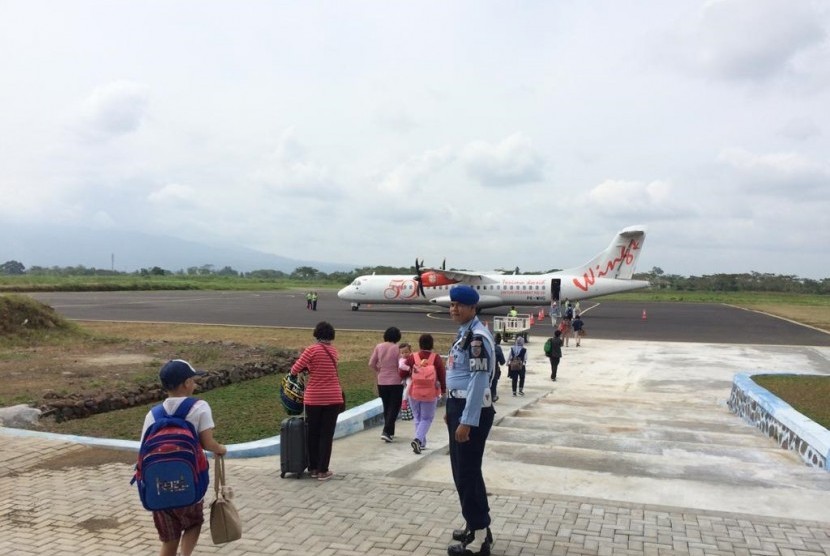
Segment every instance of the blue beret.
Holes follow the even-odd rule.
[[[458,285],[450,289],[450,300],[464,305],[473,306],[477,304],[479,300],[479,294],[474,288],[468,285]]]

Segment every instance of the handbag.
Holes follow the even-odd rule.
[[[403,399],[401,409],[399,413],[399,419],[403,421],[408,421],[413,420],[414,416],[411,408],[407,399]]]
[[[210,528],[213,544],[221,544],[240,539],[242,535],[242,526],[238,511],[235,506],[229,498],[230,488],[225,485],[224,456],[216,456],[214,465],[215,471],[214,489],[216,498],[210,505]]]

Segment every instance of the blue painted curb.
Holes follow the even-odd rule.
[[[350,409],[339,415],[334,438],[336,439],[360,432],[382,422],[383,409],[381,400],[377,398],[358,406]],[[40,438],[80,444],[91,447],[97,447],[138,452],[140,441],[110,439],[73,435],[67,435],[22,429],[0,427],[0,433],[13,436]],[[280,440],[279,435],[267,438],[249,442],[228,445],[227,458],[244,458],[280,455]]]
[[[733,393],[736,388],[756,403],[766,414],[809,446],[812,451],[824,460],[818,466],[830,471],[830,431],[813,421],[796,410],[791,406],[752,380],[751,376],[774,374],[796,374],[791,372],[769,371],[756,371],[736,374],[733,379]],[[729,403],[732,411],[739,414],[744,420],[760,428],[763,423],[752,420],[753,416],[739,411]],[[812,465],[810,461],[804,460],[808,465]],[[791,445],[787,445],[788,449],[794,449]],[[805,460],[805,455],[802,451],[801,456]]]

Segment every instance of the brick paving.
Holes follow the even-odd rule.
[[[446,484],[410,480],[381,473],[346,473],[327,482],[279,478],[277,457],[229,461],[228,473],[245,526],[242,540],[222,546],[212,545],[206,525],[196,554],[357,556],[366,554],[391,555],[445,555],[452,528],[462,525],[455,491]],[[778,555],[795,556],[830,555],[830,523],[825,523],[627,503],[536,493],[530,483],[525,491],[493,490],[490,498],[496,542],[493,554],[509,556],[562,555]],[[80,447],[57,441],[0,435],[3,445],[0,467],[0,555],[42,555],[88,556],[153,554],[159,550],[150,514],[143,510],[129,480],[133,471],[128,463],[109,463],[88,467],[59,467],[53,458],[70,455]]]

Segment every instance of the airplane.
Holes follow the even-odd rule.
[[[366,275],[358,277],[349,285],[341,289],[337,295],[342,300],[351,302],[351,307],[354,312],[363,304],[413,305],[430,303],[445,307],[450,305],[449,289],[457,284],[467,284],[480,291],[479,309],[505,306],[536,306],[550,303],[553,299],[576,301],[609,294],[645,288],[650,285],[648,281],[632,279],[647,232],[645,226],[630,226],[618,232],[608,247],[589,261],[579,267],[542,274],[500,274],[431,268],[422,270],[416,259],[416,275]]]

